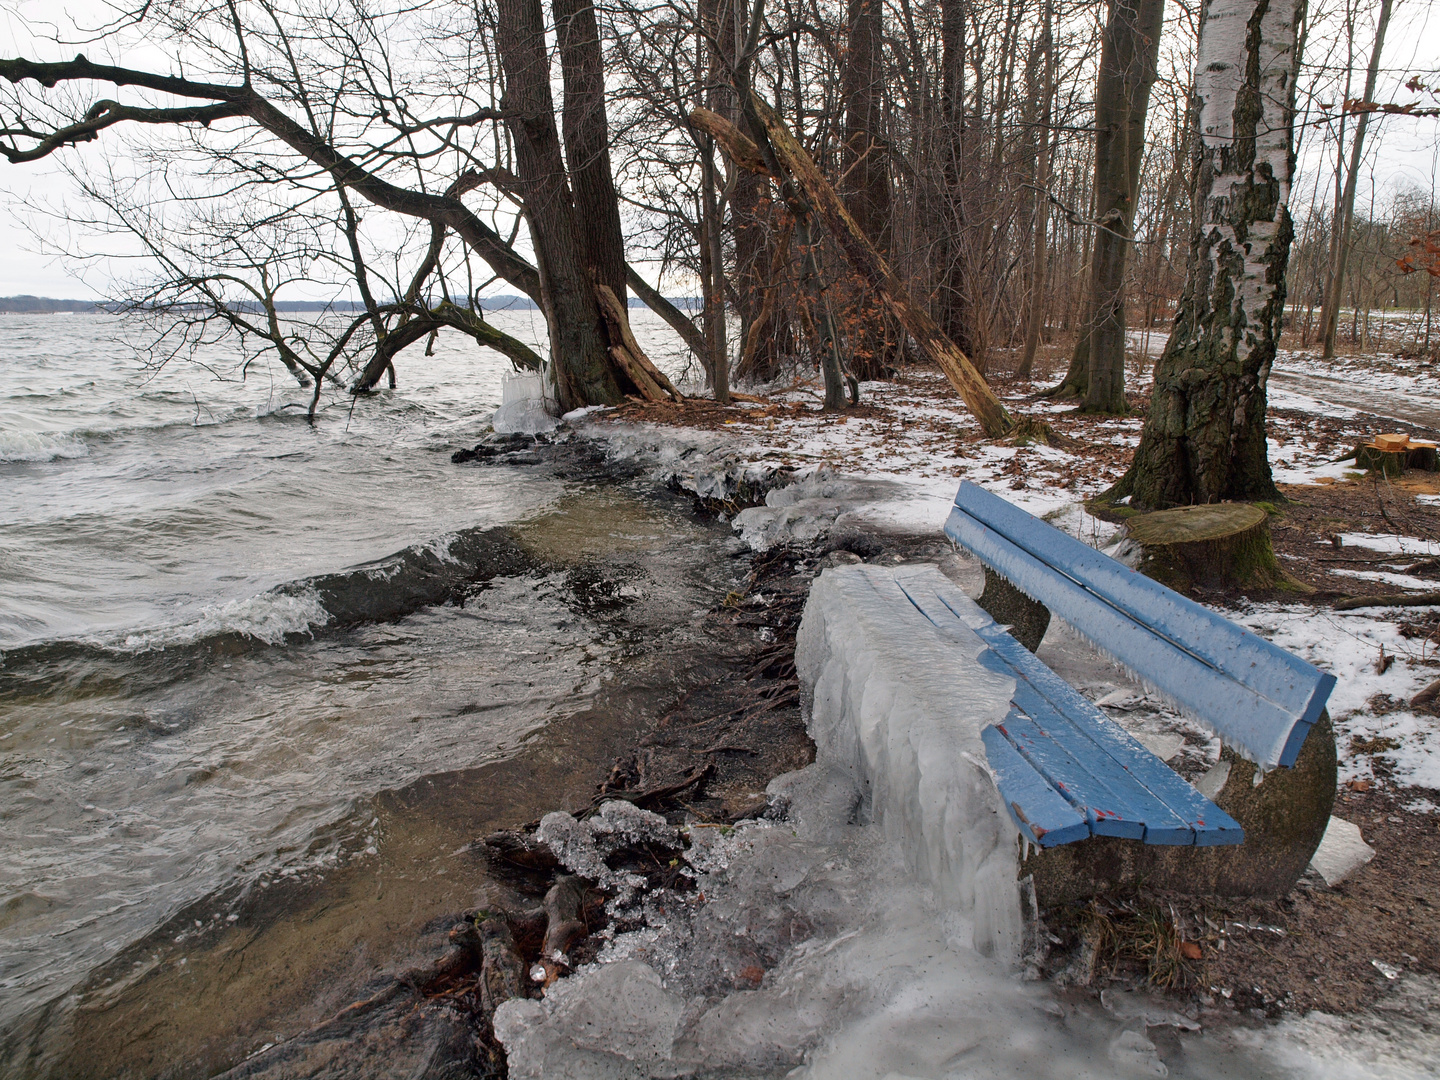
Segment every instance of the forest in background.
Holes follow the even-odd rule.
[[[43,59],[66,41],[36,33],[34,57],[0,60],[6,90],[0,152],[16,165],[57,155],[82,197],[59,210],[79,258],[139,260],[124,302],[156,323],[160,359],[234,334],[254,354],[274,353],[303,383],[358,392],[395,379],[399,353],[452,328],[534,370],[542,355],[484,320],[484,294],[511,285],[544,309],[560,407],[684,399],[637,345],[626,316],[631,292],[662,317],[698,359],[716,400],[729,402],[732,387],[819,372],[827,412],[859,403],[859,386],[921,356],[940,366],[990,438],[1015,427],[986,378],[1001,366],[1027,380],[1042,343],[1069,352],[1068,372],[1051,393],[1094,413],[1125,413],[1126,329],[1172,326],[1133,471],[1119,487],[1145,505],[1272,496],[1264,445],[1265,384],[1287,313],[1298,344],[1430,348],[1431,284],[1440,269],[1433,194],[1375,183],[1384,124],[1435,122],[1434,77],[1383,66],[1386,31],[1423,28],[1426,9],[1396,3],[1136,0],[1098,4],[1040,0],[777,0],[586,4],[573,0],[437,0],[402,6],[227,0],[222,4],[150,3],[88,33],[88,41],[123,63]],[[299,335],[278,316],[287,296],[320,283],[363,305],[350,320]],[[658,268],[660,283],[697,283],[702,303],[698,322],[650,283]],[[56,154],[98,140],[105,152]],[[108,83],[126,92],[124,101],[99,96]]]

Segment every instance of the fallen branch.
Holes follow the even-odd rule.
[[[1335,603],[1335,610],[1340,611],[1354,610],[1369,607],[1407,607],[1440,606],[1440,590],[1430,592],[1399,594],[1393,595],[1350,597]]]

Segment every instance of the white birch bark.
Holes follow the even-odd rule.
[[[1134,505],[1149,508],[1236,499],[1274,499],[1277,495],[1265,455],[1265,389],[1280,333],[1285,294],[1285,273],[1293,231],[1288,208],[1293,171],[1294,80],[1298,65],[1298,32],[1305,15],[1305,0],[1205,0],[1200,25],[1192,109],[1197,227],[1192,243],[1187,283],[1166,350],[1157,364],[1151,406],[1134,463],[1113,494],[1132,496]]]

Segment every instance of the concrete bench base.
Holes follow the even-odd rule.
[[[1079,900],[1138,884],[1185,893],[1276,898],[1288,894],[1304,872],[1323,835],[1333,807],[1337,781],[1337,756],[1333,728],[1327,711],[1309,731],[1294,767],[1273,769],[1255,785],[1256,766],[1225,747],[1217,769],[1229,768],[1219,792],[1207,791],[1213,801],[1244,826],[1246,840],[1240,845],[1208,848],[1156,846],[1114,837],[1097,837],[1032,853],[1020,866],[1020,876],[1033,876],[1037,900],[1041,907]]]

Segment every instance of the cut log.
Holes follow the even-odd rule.
[[[1407,454],[1406,449],[1388,450],[1372,445],[1362,445],[1356,448],[1355,457],[1357,466],[1369,472],[1379,472],[1389,476],[1400,476],[1404,471]]]
[[[1371,607],[1415,607],[1440,605],[1440,592],[1431,591],[1427,592],[1351,597],[1335,603],[1335,611],[1356,610]]]
[[[1176,508],[1137,516],[1125,522],[1126,539],[1141,549],[1141,560],[1137,568],[1146,575],[1184,594],[1197,588],[1234,587],[1270,588],[1296,585],[1281,572],[1271,547],[1266,510],[1248,503],[1221,503]]]

